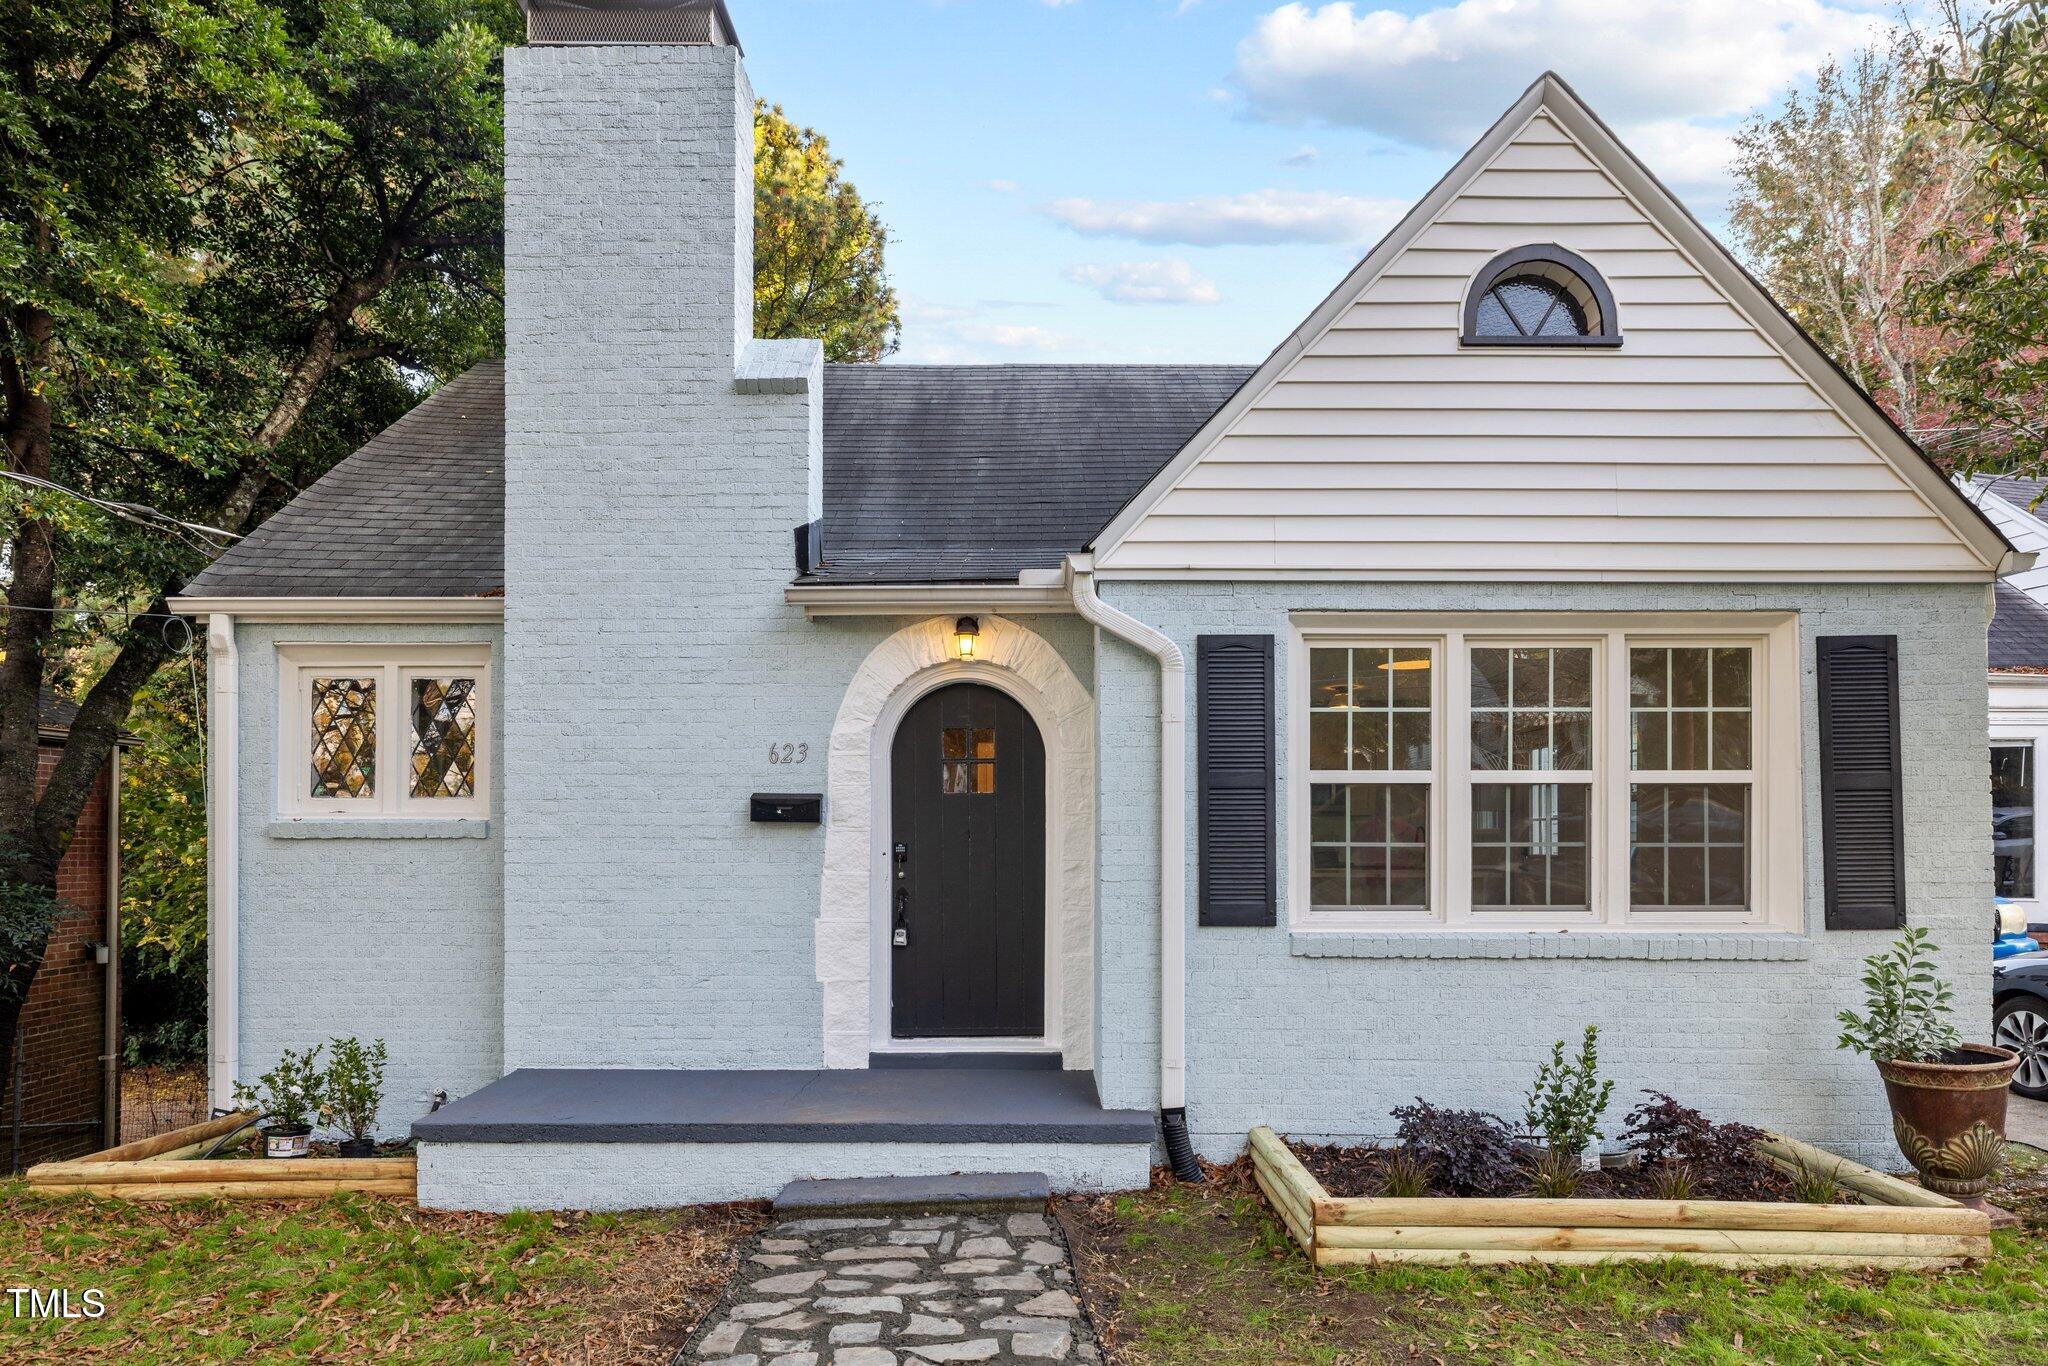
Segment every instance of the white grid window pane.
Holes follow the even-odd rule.
[[[1753,651],[1743,646],[1637,647],[1630,649],[1631,733],[1631,767],[1638,771],[1744,771],[1752,767]]]
[[[1585,647],[1474,647],[1471,652],[1471,752],[1474,771],[1585,771],[1592,766],[1592,649]]]
[[[1581,784],[1475,783],[1472,789],[1472,903],[1474,910],[1586,911],[1589,906],[1588,820],[1589,788]]]
[[[1742,784],[1635,784],[1631,791],[1631,901],[1638,908],[1739,910],[1749,906],[1749,788]]]
[[[1314,648],[1310,653],[1310,768],[1327,771],[1427,771],[1432,765],[1432,655],[1427,648],[1391,647]]]
[[[1429,787],[1418,783],[1312,784],[1310,801],[1312,906],[1319,911],[1357,909],[1419,911],[1428,910]]]

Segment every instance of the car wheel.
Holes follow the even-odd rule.
[[[2020,1061],[2012,1079],[2011,1090],[2030,1099],[2048,1100],[2048,1003],[2032,997],[2020,997],[1999,1005],[1995,1013],[1994,1042],[2019,1054]]]

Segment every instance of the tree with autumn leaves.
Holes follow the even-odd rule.
[[[231,537],[244,533],[443,381],[501,349],[503,47],[522,36],[513,0],[0,0],[0,512],[6,594],[0,653],[0,1076],[8,1075],[16,1023],[58,911],[54,873],[92,785],[140,697],[153,710],[136,729],[163,739],[161,759],[130,772],[184,790],[129,802],[162,847],[130,861],[156,901],[127,908],[167,963],[197,970],[204,925],[193,810],[201,794],[189,678],[159,673],[189,640],[165,604]],[[824,335],[832,359],[875,359],[893,349],[897,314],[882,262],[886,235],[818,137],[767,110],[757,146],[762,335]],[[39,700],[46,692],[76,697],[80,707],[51,778],[38,786]]]
[[[1736,241],[1773,294],[1842,368],[1935,457],[1958,472],[2048,473],[2048,285],[2043,276],[2048,234],[2048,40],[2042,0],[2027,0],[1977,16],[1949,2],[1935,32],[1902,27],[1874,47],[1823,67],[1811,92],[1791,95],[1780,113],[1753,121],[1738,135],[1731,223]]]

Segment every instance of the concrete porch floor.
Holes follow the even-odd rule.
[[[415,1122],[412,1135],[424,1143],[1020,1143],[1111,1144],[1150,1143],[1156,1137],[1156,1118],[1148,1111],[1103,1109],[1090,1072],[971,1068],[924,1068],[912,1070],[725,1070],[522,1069]]]

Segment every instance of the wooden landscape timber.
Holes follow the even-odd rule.
[[[320,1198],[345,1191],[415,1198],[417,1166],[415,1157],[268,1159],[201,1159],[196,1155],[256,1119],[253,1114],[242,1113],[214,1119],[68,1161],[34,1165],[24,1174],[31,1189],[50,1195],[100,1195],[135,1200]]]
[[[1490,1198],[1341,1198],[1331,1196],[1272,1129],[1262,1126],[1249,1134],[1254,1177],[1289,1233],[1317,1267],[1398,1262],[1429,1264],[1544,1262],[1574,1264],[1676,1258],[1701,1264],[1744,1268],[1786,1266],[1912,1269],[1953,1266],[1990,1255],[1989,1218],[1946,1197],[1797,1141],[1768,1133],[1757,1145],[1759,1153],[1784,1169],[1823,1171],[1864,1203],[1839,1205],[1707,1200]]]

